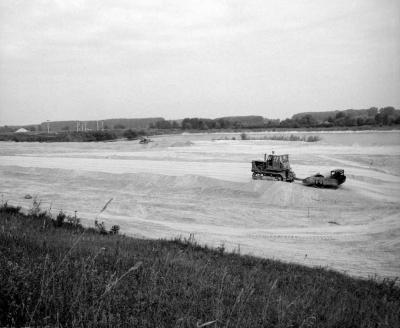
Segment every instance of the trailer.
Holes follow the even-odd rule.
[[[322,188],[336,188],[340,185],[344,183],[346,181],[346,177],[344,174],[344,170],[342,169],[336,169],[331,171],[329,176],[325,176],[323,175],[318,173],[312,176],[306,178],[302,180],[303,184],[307,186],[310,186]]]

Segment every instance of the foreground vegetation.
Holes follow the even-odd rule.
[[[58,215],[55,219],[36,209],[27,214],[21,214],[20,209],[4,205],[0,209],[0,326],[11,326],[152,327],[399,327],[400,305],[400,289],[391,281],[378,282],[355,279],[333,271],[302,266],[224,252],[224,248],[211,249],[197,245],[192,239],[160,240],[142,240],[119,235],[117,230],[108,232],[98,222],[95,228],[84,229],[77,219]]]

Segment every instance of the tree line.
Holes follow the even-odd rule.
[[[320,128],[376,126],[390,126],[400,124],[400,111],[391,106],[380,108],[372,107],[365,110],[349,110],[330,112],[308,113],[294,115],[290,118],[284,120],[276,119],[268,119],[261,116],[241,116],[211,119],[209,118],[185,118],[182,120],[166,120],[162,118],[154,119],[147,125],[147,129],[131,129],[126,125],[119,122],[110,126],[106,124],[102,127],[101,131],[112,131],[120,135],[127,131],[123,136],[129,139],[134,139],[147,134],[156,130],[198,130],[202,131],[209,130],[265,129],[276,128]],[[88,129],[88,131],[81,131],[88,133],[78,134],[62,138],[83,139],[91,141],[93,139],[110,139],[114,136],[100,133],[95,134],[94,132],[102,132]],[[41,125],[23,126],[28,130],[39,134],[46,133]],[[5,126],[0,128],[0,133],[11,133],[16,131],[18,127],[11,127]],[[75,134],[68,124],[60,127],[59,131],[70,134]],[[54,127],[51,127],[51,132],[54,132]]]
[[[181,121],[171,120],[161,120],[149,125],[150,129],[160,129],[202,130],[217,129],[268,128],[313,128],[318,127],[322,128],[339,127],[376,126],[387,126],[400,124],[400,111],[392,107],[384,107],[379,109],[375,107],[372,107],[365,111],[355,111],[351,113],[344,111],[339,111],[332,115],[324,119],[316,117],[311,114],[306,114],[300,117],[296,116],[282,120],[277,119],[271,120],[267,119],[255,120],[253,122],[237,120],[231,120],[220,118],[216,119],[198,118],[186,118]],[[366,114],[357,114],[362,112]]]

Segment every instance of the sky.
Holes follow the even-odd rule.
[[[48,120],[84,120],[113,118],[162,117],[173,119],[188,117],[216,117],[236,115],[260,115],[270,118],[287,118],[298,112],[393,106],[400,109],[400,1],[396,0],[229,0],[142,0],[0,0],[0,125],[33,124]]]

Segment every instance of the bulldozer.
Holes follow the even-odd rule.
[[[289,154],[280,155],[276,155],[273,151],[271,155],[264,154],[264,160],[258,161],[252,161],[252,179],[271,179],[280,181],[293,182],[296,178],[295,174],[291,168],[289,162]]]
[[[264,160],[258,160],[252,161],[252,166],[251,170],[253,179],[268,180],[274,180],[292,182],[295,180],[300,180],[306,186],[310,186],[322,188],[336,188],[347,180],[343,169],[336,169],[331,171],[329,175],[325,176],[319,173],[303,179],[297,178],[289,163],[289,154],[280,155],[276,155],[273,151],[271,155],[264,154]]]

